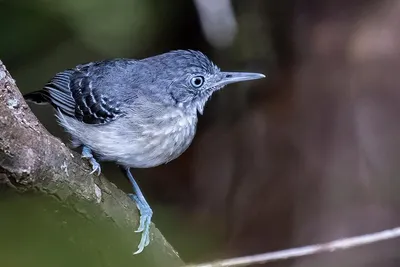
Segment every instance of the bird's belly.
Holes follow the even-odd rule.
[[[181,112],[166,112],[167,116],[153,118],[147,122],[132,120],[132,118],[122,118],[117,121],[102,126],[84,124],[78,121],[68,117],[61,117],[60,122],[63,127],[67,130],[78,143],[89,147],[101,161],[111,161],[127,167],[144,168],[157,166],[168,162],[180,156],[190,145],[194,137],[196,129],[197,116],[187,117],[183,116]]]
[[[107,139],[107,146],[105,141],[95,142],[85,140],[93,143],[89,146],[100,155],[101,160],[109,161],[113,161],[120,165],[136,168],[149,168],[164,164],[180,156],[190,145],[195,135],[196,127],[192,125],[188,125],[184,127],[173,127],[169,128],[163,127],[161,129],[156,127],[148,127],[153,130],[144,130],[133,132],[128,128],[118,136],[108,134],[100,139]]]
[[[168,162],[180,156],[190,145],[193,139],[195,133],[189,129],[183,131],[172,133],[163,133],[152,135],[146,135],[140,138],[126,142],[126,153],[115,155],[114,161],[122,165],[137,168],[145,168],[154,167]]]

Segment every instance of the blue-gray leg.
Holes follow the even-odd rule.
[[[134,232],[142,232],[142,236],[140,242],[138,246],[138,250],[134,254],[141,253],[145,247],[149,244],[150,240],[150,228],[151,220],[153,213],[151,208],[147,202],[138,185],[131,173],[129,168],[125,167],[121,167],[132,185],[134,194],[129,194],[130,198],[134,200],[140,212],[140,223],[138,229]]]
[[[92,170],[90,174],[92,174],[97,171],[97,175],[100,175],[101,171],[101,169],[100,165],[96,160],[93,155],[91,149],[86,146],[82,146],[82,158],[84,158],[88,159],[92,167]]]

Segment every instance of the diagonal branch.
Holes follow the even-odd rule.
[[[189,265],[185,267],[220,267],[227,266],[225,267],[247,266],[255,264],[260,264],[264,263],[309,255],[318,254],[324,252],[330,252],[338,250],[342,250],[355,247],[366,245],[377,242],[396,238],[400,237],[400,227],[392,229],[360,236],[336,240],[326,243],[313,245],[266,253],[223,260],[195,265]]]

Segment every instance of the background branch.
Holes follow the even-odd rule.
[[[318,254],[324,252],[328,252],[361,246],[381,241],[400,237],[400,227],[374,233],[348,238],[341,239],[322,244],[318,244],[273,252],[264,253],[255,255],[240,257],[217,261],[210,263],[206,263],[195,265],[189,265],[186,267],[220,267],[224,266],[229,267],[247,266],[255,264],[260,264],[279,260],[283,260],[298,257],[309,255]]]

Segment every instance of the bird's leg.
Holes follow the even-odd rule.
[[[138,229],[134,232],[142,232],[142,236],[140,242],[138,246],[138,250],[134,254],[141,253],[145,247],[149,244],[150,240],[150,228],[151,220],[153,213],[152,209],[147,202],[139,187],[137,183],[133,177],[128,167],[121,167],[124,173],[129,180],[132,185],[134,194],[129,194],[129,197],[134,200],[140,212],[140,223]]]
[[[88,159],[92,167],[92,170],[90,174],[92,174],[97,171],[97,175],[100,175],[101,171],[101,167],[99,163],[98,163],[94,157],[90,148],[86,146],[82,146],[82,158],[84,158]]]

